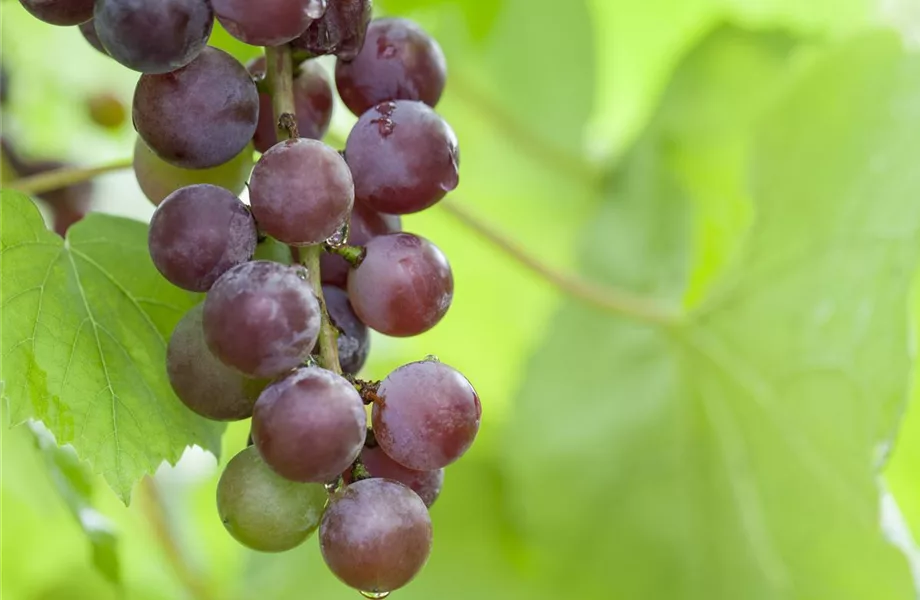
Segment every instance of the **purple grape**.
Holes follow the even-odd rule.
[[[94,0],[20,0],[21,5],[34,17],[49,24],[61,26],[73,26],[87,21],[93,17]]]
[[[278,474],[290,480],[323,483],[333,480],[354,461],[361,452],[366,437],[366,415],[362,399],[351,383],[335,373],[316,367],[305,367],[297,370],[267,387],[257,401],[253,412],[252,433],[255,446],[266,463]]]
[[[80,24],[78,28],[85,39],[91,46],[104,55],[109,56],[108,52],[104,48],[95,28],[94,20],[91,19]]]
[[[189,169],[203,169],[217,166],[232,160],[245,148],[252,138],[258,119],[259,101],[256,87],[244,67],[228,54],[218,49],[207,47],[188,65],[170,73],[159,75],[143,75],[138,82],[134,97],[133,115],[135,127],[148,146],[161,158],[174,165]]]
[[[333,91],[325,70],[316,61],[306,61],[299,66],[293,82],[293,90],[299,137],[320,140],[325,136],[331,122],[333,107]],[[253,138],[254,147],[262,154],[277,143],[276,121],[273,112],[271,95],[267,93],[260,93],[260,109],[258,126]],[[251,63],[248,68],[255,79],[263,79],[265,72],[265,57],[260,57]]]
[[[327,493],[323,485],[293,482],[280,477],[267,466],[253,447],[242,451],[230,460],[220,478],[217,489],[217,501],[218,513],[227,531],[239,542],[252,549],[265,552],[279,552],[289,550],[301,544],[318,528],[327,500]]]
[[[352,130],[347,140],[345,153],[347,162],[353,173],[356,200],[377,211],[392,214],[406,214],[420,211],[433,205],[459,184],[459,148],[455,134],[448,124],[428,106],[420,102],[400,100],[379,104],[362,115]]]
[[[438,43],[414,22],[399,18],[388,18],[373,21],[368,28],[363,50],[350,62],[339,60],[335,72],[336,85],[340,96],[345,105],[358,117],[381,102],[396,100],[407,100],[420,101],[433,108],[438,103],[446,83],[446,60]]]
[[[409,488],[395,481],[374,478],[360,481],[347,486],[331,499],[320,525],[320,548],[326,564],[335,575],[347,585],[364,592],[381,594],[403,587],[421,570],[429,557],[432,541],[432,529],[430,517],[422,500]]]
[[[250,259],[256,248],[257,234],[254,220],[244,204],[234,194],[223,188],[207,184],[199,184],[182,188],[169,195],[155,211],[150,224],[148,244],[154,264],[163,276],[176,286],[192,291],[207,291],[221,275],[231,268]]]
[[[340,365],[344,373],[353,375],[359,372],[367,359],[370,341],[367,326],[358,319],[352,308],[346,291],[338,287],[323,285],[323,293],[327,310],[332,322],[340,331],[337,342]]]
[[[439,469],[428,471],[418,471],[406,468],[388,457],[378,446],[364,448],[361,453],[360,458],[371,477],[394,480],[408,487],[418,494],[427,507],[431,507],[440,495],[444,479],[444,469]],[[347,469],[343,474],[344,483],[352,483],[351,469]]]
[[[353,182],[348,166],[336,150],[318,141],[299,138],[282,142],[265,152],[254,168],[250,180],[250,201],[253,213],[261,229],[278,240],[291,245],[306,245],[319,243],[334,235],[342,226],[352,209],[354,198]]]
[[[430,329],[442,319],[451,304],[453,292],[453,278],[447,259],[437,247],[426,239],[407,233],[395,233],[374,238],[367,243],[365,257],[361,264],[350,272],[347,287],[352,306],[360,319],[371,328],[390,336],[406,337],[420,334]]]
[[[95,30],[107,53],[118,62],[131,69],[145,73],[157,74],[170,72],[191,63],[206,47],[213,25],[213,13],[209,0],[97,0],[94,15]]]
[[[223,364],[208,350],[203,331],[203,305],[199,304],[191,309],[180,321],[171,335],[167,349],[166,365],[170,383],[177,396],[189,409],[206,418],[221,421],[233,421],[249,418],[252,414],[254,403],[269,381],[248,378]]]
[[[258,46],[277,46],[288,42],[300,35],[314,19],[321,17],[325,9],[326,0],[211,0],[218,20],[230,35],[248,44]]]
[[[378,235],[399,232],[401,228],[401,217],[394,215],[386,215],[365,207],[361,204],[355,203],[350,219],[348,242],[351,246],[362,246]],[[343,288],[347,286],[348,274],[351,268],[347,260],[336,254],[326,252],[321,257],[321,267],[322,281]]]
[[[315,21],[297,38],[290,43],[294,49],[312,56],[335,54],[344,60],[351,60],[359,53],[364,43],[365,34],[372,15],[372,0],[337,0],[330,3],[323,16]]]
[[[374,404],[372,414],[374,432],[379,446],[391,459],[407,468],[422,471],[435,470],[449,465],[465,453],[472,444],[478,431],[481,417],[481,406],[479,398],[469,381],[453,368],[432,359],[401,366],[388,375],[376,391],[380,401]]]
[[[204,304],[203,326],[208,347],[222,362],[250,376],[267,378],[278,376],[300,365],[309,355],[316,342],[320,327],[320,308],[310,286],[303,278],[304,269],[267,261],[252,261],[232,268],[222,275],[212,287]]]

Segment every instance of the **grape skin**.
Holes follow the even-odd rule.
[[[340,332],[337,341],[339,360],[342,371],[346,374],[357,374],[363,366],[367,358],[370,347],[370,341],[367,326],[358,319],[352,308],[346,291],[340,288],[324,284],[322,288],[326,307],[332,323]]]
[[[246,207],[234,194],[223,188],[207,184],[198,184],[179,189],[167,197],[154,213],[150,223],[148,244],[154,264],[163,276],[176,286],[192,291],[207,291],[222,274],[232,267],[250,259],[256,249],[257,237],[255,222]]]
[[[154,74],[166,73],[187,65],[199,55],[206,46],[213,26],[213,13],[209,0],[97,0],[94,15],[94,26],[102,44],[109,55],[124,66],[137,71]]]
[[[311,14],[316,15],[316,0],[260,0],[256,3],[252,0],[211,0],[217,19],[230,35],[245,43],[256,46],[277,46],[290,41],[303,33],[312,20]]]
[[[212,287],[205,301],[203,326],[209,349],[224,363],[252,377],[276,377],[296,367],[306,359],[316,342],[320,327],[320,308],[310,286],[303,278],[304,270],[300,267],[291,267],[269,261],[251,261],[232,268],[222,275]]]
[[[284,243],[300,246],[319,243],[332,236],[340,229],[352,209],[354,200],[354,188],[349,168],[337,151],[319,141],[299,138],[282,142],[274,146],[263,155],[253,170],[250,181],[250,201],[253,213],[262,230]]]
[[[221,475],[217,489],[217,503],[218,513],[227,531],[239,542],[252,549],[265,552],[279,552],[289,550],[299,545],[315,532],[322,518],[327,500],[327,493],[323,485],[317,484],[292,482],[277,475],[261,459],[255,448],[249,447],[232,458]]]
[[[133,118],[136,129],[146,143],[159,157],[176,166],[191,169],[203,169],[217,166],[232,160],[248,145],[254,133],[258,119],[259,102],[256,87],[244,67],[228,54],[218,49],[207,47],[188,65],[170,73],[159,75],[142,75],[136,87],[133,106]]]
[[[348,136],[345,152],[347,162],[353,173],[356,200],[375,210],[390,214],[407,214],[424,210],[437,202],[459,184],[459,146],[454,132],[442,118],[424,103],[404,100],[380,103],[362,115]]]
[[[168,378],[175,393],[188,408],[205,418],[221,421],[233,421],[249,418],[252,414],[254,403],[269,381],[248,378],[223,364],[208,350],[202,326],[203,303],[192,308],[178,323],[169,340],[166,361]]]
[[[406,19],[396,18],[374,20],[368,28],[365,43],[360,53],[351,62],[338,60],[335,71],[336,86],[342,101],[357,117],[379,103],[394,100],[408,100],[421,101],[433,108],[437,105],[446,83],[447,71],[446,59],[438,43],[418,25]]]
[[[394,461],[385,454],[379,446],[364,447],[360,456],[361,461],[371,477],[394,480],[408,487],[418,494],[428,508],[432,506],[439,496],[443,485],[444,477],[444,469],[439,469],[428,471],[420,471],[409,469]],[[343,478],[346,483],[352,483],[351,470],[343,472]]]
[[[397,337],[406,337],[420,334],[432,328],[443,318],[450,306],[453,294],[453,278],[447,259],[437,247],[426,239],[407,233],[396,233],[373,238],[367,243],[365,256],[360,265],[348,274],[348,294],[356,314],[368,326],[384,334]]]
[[[363,446],[366,435],[366,413],[360,396],[350,382],[335,373],[316,367],[304,367],[266,387],[256,403],[252,421],[252,435],[256,447],[267,464],[280,475],[290,480],[323,483],[334,479],[357,458]]]
[[[480,426],[481,408],[479,397],[467,379],[455,369],[437,361],[424,360],[399,367],[387,376],[376,391],[380,401],[374,404],[372,415],[374,433],[380,448],[394,461],[412,470],[425,471],[443,468],[455,461],[467,451],[472,444]]]
[[[93,17],[94,0],[20,0],[21,5],[34,17],[49,24],[61,26],[73,26],[87,21]]]
[[[103,46],[101,41],[99,38],[95,28],[94,19],[89,20],[80,24],[78,28],[85,39],[91,46],[104,55],[109,56],[108,53]]]
[[[401,218],[396,215],[387,215],[368,208],[359,203],[355,203],[351,214],[349,227],[348,244],[355,246],[363,246],[376,236],[399,232],[401,228]],[[348,274],[351,268],[346,259],[334,253],[325,252],[321,257],[321,267],[322,281],[343,288],[347,286]]]
[[[432,528],[427,509],[419,496],[407,487],[395,481],[374,478],[360,481],[347,486],[331,499],[320,525],[320,548],[326,564],[335,575],[347,585],[362,591],[375,593],[390,592],[406,585],[423,567],[430,553],[432,541]]]
[[[372,0],[338,0],[329,4],[323,16],[315,21],[297,38],[290,43],[295,50],[313,56],[317,56],[335,54],[342,60],[352,60],[360,51],[364,43],[366,31],[372,15]]]

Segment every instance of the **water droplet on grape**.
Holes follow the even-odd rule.
[[[374,600],[378,600],[386,598],[390,595],[390,592],[378,592],[360,591],[359,593],[366,598]]]
[[[323,16],[327,8],[327,0],[310,0],[306,7],[306,15],[313,19],[318,19]]]
[[[347,220],[338,231],[332,236],[326,239],[324,243],[329,246],[335,248],[341,247],[347,243],[349,232],[349,224]]]
[[[425,356],[424,361],[433,362],[440,362],[440,360],[437,356],[432,354],[429,354]]]

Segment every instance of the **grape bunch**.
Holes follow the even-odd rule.
[[[190,410],[211,420],[230,421],[251,418],[251,444],[228,462],[217,488],[218,514],[230,534],[245,546],[269,553],[295,548],[318,529],[322,557],[337,578],[366,595],[379,598],[409,582],[427,561],[433,540],[429,509],[441,492],[445,468],[468,451],[480,426],[481,404],[475,389],[457,370],[431,357],[396,368],[382,382],[358,379],[369,350],[368,328],[389,336],[415,336],[431,329],[445,316],[453,299],[453,275],[444,253],[428,239],[402,230],[400,216],[430,208],[458,185],[459,146],[452,128],[434,110],[445,86],[446,62],[438,43],[416,24],[401,18],[372,19],[369,0],[19,0],[37,18],[57,25],[76,25],[93,47],[140,74],[131,110],[138,135],[134,158],[135,175],[144,193],[157,206],[149,227],[149,253],[158,271],[175,286],[207,296],[177,324],[168,343],[166,371],[177,396]],[[314,57],[335,55],[334,84],[340,98],[357,119],[342,152],[323,143],[333,111],[333,85]],[[227,53],[207,45],[215,17],[230,34],[247,44],[266,46],[265,56],[245,67]],[[249,207],[237,196],[248,185]]]

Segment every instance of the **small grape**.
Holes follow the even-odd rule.
[[[159,75],[142,75],[135,90],[133,112],[134,124],[139,134],[156,154],[171,164],[189,169],[201,169],[218,166],[233,159],[248,145],[254,133],[258,119],[259,101],[256,87],[244,67],[228,54],[215,48],[207,47],[188,65],[170,73]]]
[[[96,0],[94,16],[95,30],[108,54],[117,61],[131,69],[145,73],[166,73],[187,65],[205,48],[211,33],[213,22],[213,13],[209,0]]]
[[[333,107],[333,91],[327,75],[323,67],[314,61],[305,61],[299,67],[293,80],[293,92],[299,137],[321,140],[325,135],[331,122]],[[254,147],[263,154],[278,142],[271,95],[267,93],[260,93],[260,109],[258,126],[253,138]],[[259,57],[248,66],[249,72],[258,80],[265,76],[265,57]]]
[[[335,71],[336,85],[340,96],[345,105],[358,117],[379,103],[394,100],[408,100],[421,101],[431,107],[436,106],[445,86],[446,78],[446,60],[438,43],[414,22],[399,18],[387,18],[373,21],[368,28],[366,40],[362,50],[350,63],[339,59]]]
[[[344,60],[352,60],[364,46],[365,34],[372,15],[372,0],[339,0],[329,4],[324,15],[316,20],[297,38],[291,42],[293,48],[312,57],[330,54],[335,54]]]
[[[346,160],[353,173],[356,200],[378,211],[391,214],[406,214],[420,211],[433,205],[459,184],[459,148],[455,134],[448,124],[428,106],[420,102],[401,100],[379,104],[362,115],[350,133],[346,143]]]
[[[232,458],[221,475],[217,489],[217,501],[218,513],[227,531],[239,542],[252,549],[265,552],[279,552],[289,550],[304,542],[317,528],[321,520],[327,500],[327,493],[323,485],[319,484],[293,482],[280,477],[267,466],[258,454],[255,448],[249,447]]]
[[[19,0],[23,7],[34,17],[49,24],[61,26],[72,26],[85,22],[93,17],[94,0]]]
[[[339,359],[342,371],[347,374],[357,374],[365,363],[369,350],[370,341],[366,325],[360,321],[354,313],[345,290],[334,286],[324,285],[322,289],[328,312],[332,322],[340,331],[337,342]]]
[[[439,469],[428,471],[417,471],[404,467],[390,458],[377,446],[363,448],[360,457],[361,461],[371,477],[387,479],[396,481],[408,487],[418,494],[427,507],[431,507],[440,495],[444,479],[444,469]],[[350,468],[343,473],[345,483],[351,483],[352,478]]]
[[[469,381],[453,368],[432,359],[403,365],[390,373],[376,391],[380,401],[374,404],[372,415],[374,433],[380,448],[394,461],[408,468],[423,471],[442,468],[455,461],[467,451],[472,444],[478,431],[481,417],[481,406],[479,398]]]
[[[426,239],[407,233],[396,233],[373,238],[367,243],[365,258],[348,276],[348,294],[356,314],[368,326],[387,335],[401,337],[417,335],[430,329],[442,319],[451,304],[453,293],[453,278],[447,259],[437,247]]]
[[[139,137],[135,142],[133,165],[135,176],[141,189],[145,195],[156,207],[169,195],[179,189],[193,184],[210,184],[222,187],[236,195],[242,192],[253,166],[253,147],[249,144],[236,157],[221,165],[207,169],[185,169],[173,165],[158,157]]]
[[[319,243],[334,235],[347,219],[354,203],[354,189],[350,169],[337,151],[319,141],[300,138],[279,143],[264,153],[253,170],[250,181],[250,201],[252,209],[261,229],[282,242],[293,245],[306,245]]]
[[[304,367],[268,386],[256,402],[252,422],[252,435],[256,447],[266,463],[280,475],[291,480],[323,483],[334,479],[357,458],[364,444],[366,433],[366,414],[361,397],[350,382],[335,373],[316,367]]]
[[[320,327],[320,307],[309,285],[303,278],[304,269],[268,261],[253,261],[232,267],[218,279],[209,291],[204,306],[203,326],[209,349],[224,363],[252,377],[276,377],[298,366],[308,357],[316,342]]]
[[[109,129],[118,129],[123,125],[126,119],[126,109],[124,104],[117,95],[107,92],[103,92],[90,96],[87,101],[87,109],[91,120],[99,126]]]
[[[99,52],[107,56],[108,54],[99,38],[95,28],[94,20],[91,19],[79,25],[79,30],[88,43]]]
[[[395,481],[374,478],[360,481],[347,486],[332,498],[323,517],[320,528],[320,548],[326,564],[335,575],[347,585],[364,592],[375,593],[390,592],[406,585],[424,566],[430,553],[432,541],[432,529],[430,517],[423,501],[409,488]]]
[[[154,264],[163,276],[176,286],[192,291],[206,291],[228,269],[250,259],[255,251],[257,236],[255,222],[246,207],[235,195],[223,188],[207,184],[199,184],[181,188],[167,197],[155,212],[151,220],[148,239],[150,252]]]
[[[167,349],[166,365],[170,383],[177,396],[189,409],[206,418],[221,421],[232,421],[249,418],[252,414],[254,403],[269,381],[248,378],[223,364],[208,350],[204,336],[202,321],[203,317],[203,303],[192,308],[179,322],[171,335]]]
[[[373,238],[379,235],[398,232],[401,230],[401,218],[396,215],[387,215],[368,208],[356,202],[351,213],[349,229],[348,244],[355,246],[363,246]],[[346,288],[348,275],[351,268],[347,260],[336,254],[326,252],[321,257],[321,266],[322,282]]]
[[[318,0],[260,0],[256,3],[252,0],[211,0],[218,20],[230,35],[247,44],[258,46],[276,46],[284,44],[301,35],[318,13]]]

